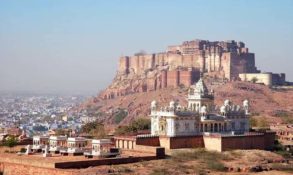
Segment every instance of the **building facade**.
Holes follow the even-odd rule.
[[[196,84],[191,86],[189,90],[188,97],[188,107],[183,107],[179,104],[177,102],[171,101],[169,106],[159,108],[157,102],[153,101],[151,104],[151,134],[153,135],[174,137],[175,136],[183,136],[198,135],[212,133],[220,133],[227,134],[236,133],[241,134],[249,131],[249,102],[246,100],[244,100],[242,105],[234,105],[230,100],[225,100],[223,105],[220,107],[214,106],[214,97],[213,92],[209,92],[206,87],[203,80],[201,78]]]

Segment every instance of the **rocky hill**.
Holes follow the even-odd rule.
[[[147,92],[170,87],[189,86],[199,79],[201,73],[219,79],[232,80],[239,79],[239,73],[256,73],[260,71],[256,69],[254,53],[250,53],[248,49],[243,42],[237,42],[233,40],[229,41],[218,41],[196,40],[182,42],[182,45],[169,46],[165,52],[150,54],[143,52],[136,53],[132,56],[124,56],[119,59],[119,61],[117,73],[113,81],[100,95],[101,98],[106,99],[110,99],[138,92]]]
[[[251,106],[251,115],[257,117],[264,117],[269,123],[292,122],[293,106],[293,90],[288,89],[286,90],[275,90],[271,89],[266,86],[247,82],[242,82],[238,81],[232,82],[228,82],[224,84],[217,84],[206,81],[209,89],[213,89],[215,93],[215,105],[221,106],[226,98],[240,105],[244,99],[249,99]],[[113,99],[105,99],[98,97],[90,99],[81,106],[81,109],[87,109],[90,113],[94,115],[98,112],[100,119],[110,126],[119,124],[122,125],[127,124],[136,117],[147,117],[150,113],[150,104],[152,100],[156,100],[158,104],[163,106],[168,104],[172,100],[178,100],[183,107],[187,104],[187,98],[188,87],[178,87],[176,88],[167,88],[154,91],[136,93],[118,97]],[[122,117],[121,111],[127,112]]]
[[[87,109],[88,116],[98,116],[100,120],[110,125],[126,124],[135,118],[140,117],[147,117],[150,112],[150,104],[152,100],[156,100],[162,105],[166,105],[172,100],[178,100],[181,106],[185,106],[188,89],[192,84],[196,83],[200,76],[203,76],[205,82],[208,86],[210,90],[213,89],[215,93],[215,104],[220,106],[226,98],[239,104],[247,98],[251,103],[253,116],[263,116],[270,122],[275,123],[283,121],[288,122],[292,121],[293,105],[293,90],[273,90],[267,87],[267,86],[238,81],[240,73],[256,73],[260,71],[256,68],[254,54],[250,52],[243,42],[229,41],[216,41],[194,40],[192,41],[185,41],[181,45],[169,46],[165,52],[153,54],[147,54],[143,52],[137,53],[132,56],[124,56],[120,58],[117,73],[110,85],[96,97],[83,104],[80,109]]]

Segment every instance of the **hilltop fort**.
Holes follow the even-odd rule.
[[[186,41],[179,45],[168,46],[166,52],[151,54],[147,54],[143,52],[137,53],[132,56],[124,56],[120,58],[119,63],[118,70],[112,84],[103,92],[99,95],[104,99],[109,99],[137,92],[146,92],[169,87],[173,87],[184,86],[188,87],[198,80],[201,74],[217,79],[228,81],[237,80],[248,80],[248,78],[253,79],[256,77],[262,83],[270,85],[275,82],[282,84],[285,80],[285,75],[282,74],[262,73],[256,68],[255,61],[255,57],[254,53],[250,53],[244,42],[237,42],[233,40],[229,41],[218,41],[196,40]],[[273,76],[274,80],[271,80]]]

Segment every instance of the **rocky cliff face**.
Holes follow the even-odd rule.
[[[249,52],[244,43],[232,41],[217,41],[213,42],[202,40],[195,40],[193,41],[185,41],[182,45],[174,46],[169,46],[166,52],[154,54],[149,54],[139,53],[133,56],[125,56],[120,58],[118,70],[116,75],[112,83],[105,91],[100,94],[100,97],[104,99],[110,99],[138,92],[147,92],[170,87],[189,86],[199,79],[200,73],[211,76],[215,78],[231,80],[234,79],[238,79],[238,73],[245,73],[258,72],[255,66],[255,61],[254,54]]]

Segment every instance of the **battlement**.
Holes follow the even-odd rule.
[[[166,52],[169,53],[187,55],[201,55],[207,53],[211,54],[212,53],[216,54],[220,54],[224,52],[228,52],[239,53],[239,54],[244,53],[248,53],[248,48],[245,48],[245,44],[242,42],[237,42],[233,40],[227,41],[215,41],[211,42],[207,40],[200,40],[196,39],[196,40],[189,41],[185,41],[180,45],[170,46],[168,47]]]

